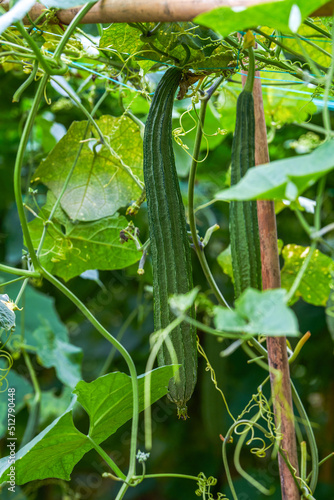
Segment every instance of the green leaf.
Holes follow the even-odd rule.
[[[334,167],[334,140],[325,143],[311,153],[297,157],[279,160],[257,167],[250,168],[246,174],[239,183],[232,187],[216,194],[215,198],[221,200],[244,200],[267,199],[283,199],[296,200],[300,194],[312,185],[320,178],[330,172]]]
[[[313,253],[307,269],[295,294],[290,303],[295,303],[300,296],[306,302],[318,306],[326,306],[331,290],[332,278],[332,273],[334,273],[334,261],[329,257],[325,255],[316,249]],[[282,253],[284,260],[284,265],[281,271],[281,286],[287,290],[290,289],[303,263],[310,251],[310,247],[305,247],[293,244],[288,244],[283,248]]]
[[[138,29],[133,28],[126,23],[112,23],[111,25],[103,29],[103,34],[100,40],[99,48],[111,48],[121,53],[130,54],[135,54],[143,44],[143,41],[140,39],[141,33]]]
[[[166,49],[169,47],[174,47],[178,45],[183,44],[196,51],[202,51],[205,57],[209,57],[218,45],[219,38],[215,32],[203,26],[199,26],[191,22],[177,22],[173,23],[163,23],[163,29],[159,33],[157,38]]]
[[[20,485],[36,479],[54,478],[58,478],[66,480],[70,480],[70,474],[75,464],[92,448],[86,436],[77,430],[73,424],[72,409],[70,409],[47,427],[23,448],[16,453],[16,483]],[[8,462],[8,457],[5,457],[0,460],[0,481],[1,483],[7,480]]]
[[[135,62],[146,72],[150,69],[156,60],[159,61],[161,56],[151,51],[144,50],[143,52],[144,42],[141,37],[142,34],[140,30],[133,27],[125,23],[113,23],[103,30],[103,34],[100,41],[100,48],[107,48],[124,55],[124,59],[127,59],[131,56],[136,56],[136,60],[132,59],[129,64],[133,65]]]
[[[120,240],[120,231],[127,227],[128,223],[125,217],[116,215],[92,222],[73,223],[63,213],[49,225],[40,259],[42,264],[49,272],[62,278],[66,281],[90,269],[107,270],[121,269],[129,266],[141,259],[141,253],[136,248],[135,243],[131,240],[123,244]],[[50,212],[46,209],[42,209],[38,217],[29,223],[29,227],[34,246],[37,250],[44,228],[44,222],[48,217]]]
[[[209,56],[204,56],[203,52],[198,53],[193,59],[191,63],[191,68],[195,70],[210,70],[214,71],[221,70],[226,70],[225,75],[231,75],[234,73],[237,63],[234,53],[230,50],[226,49],[225,45],[221,45]]]
[[[243,31],[256,26],[269,26],[284,32],[296,31],[299,26],[294,25],[294,6],[300,7],[301,21],[323,4],[324,5],[329,0],[283,0],[274,2],[262,3],[247,8],[238,6],[234,7],[219,7],[196,17],[194,21],[204,26],[209,27],[224,37],[236,31]]]
[[[46,327],[41,327],[34,331],[33,336],[38,350],[37,355],[40,363],[46,368],[55,367],[57,378],[67,386],[73,388],[81,378],[81,367],[83,355],[82,349],[59,339],[51,329]]]
[[[107,146],[97,145],[97,139],[84,143],[81,153],[66,190],[61,200],[61,206],[70,219],[84,221],[94,221],[114,214],[118,209],[127,205],[139,197],[141,190],[123,167],[122,162],[131,169],[132,173],[142,181],[142,141],[139,128],[130,118],[124,117],[117,118],[110,116],[103,116],[96,121],[115,154],[111,155]],[[65,181],[75,161],[80,142],[83,138],[87,122],[73,122],[66,134],[37,168],[33,181],[38,181],[44,184],[52,191],[56,198],[60,195]],[[91,126],[86,138],[97,137],[95,129]],[[97,148],[96,152],[92,151],[94,144]]]
[[[235,310],[229,310],[218,305],[215,309],[215,316],[214,321],[215,327],[219,330],[227,332],[243,333],[253,335],[276,336],[299,336],[298,325],[296,317],[292,310],[285,304],[286,291],[281,289],[277,289],[262,291],[249,288],[235,301]]]
[[[86,411],[90,418],[90,423],[89,436],[99,443],[103,441],[118,429],[122,425],[132,417],[132,389],[131,378],[124,373],[115,372],[101,377],[90,383],[82,381],[78,383],[74,392],[78,397],[78,401]],[[155,370],[151,373],[152,403],[167,393],[169,379],[173,376],[173,365],[169,365]],[[145,374],[138,377],[140,411],[144,410],[144,382]]]
[[[16,483],[20,485],[38,479],[54,478],[69,480],[73,468],[85,454],[93,448],[87,436],[77,430],[73,423],[73,401],[67,411],[59,417],[16,454]],[[89,434],[99,444],[117,431],[117,429],[132,417],[132,386],[130,377],[122,373],[114,372],[99,378],[92,383],[78,382],[75,392],[78,396],[78,400],[89,414],[90,420],[90,429]],[[169,380],[173,375],[174,366],[170,365],[155,369],[151,372],[151,402],[153,403],[166,394]],[[2,483],[7,480],[8,462],[8,456],[0,459],[0,482]],[[139,390],[139,412],[144,410],[144,376],[139,376],[138,380]]]
[[[313,28],[302,24],[298,30],[298,34],[307,39],[311,39],[315,47],[300,38],[298,42],[294,37],[284,39],[284,45],[285,45],[296,52],[302,54],[307,53],[309,57],[319,64],[325,67],[329,67],[331,63],[331,55],[328,56],[322,52],[319,51],[316,47],[319,47],[328,51],[330,51],[330,43],[323,43],[322,39],[319,43],[319,37],[314,37],[315,32]],[[316,24],[318,27],[324,29],[326,32],[326,26],[321,23],[319,19],[317,19]],[[302,52],[301,46],[304,48]],[[317,90],[321,92],[321,89],[317,89]],[[329,38],[327,42],[330,42]]]

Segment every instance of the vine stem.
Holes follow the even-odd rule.
[[[224,437],[222,448],[222,455],[224,467],[228,483],[232,494],[233,500],[238,500],[238,498],[234,486],[228,462],[227,453],[227,444],[231,442],[233,432],[235,428],[241,425],[245,425],[245,427],[255,427],[266,436],[267,431],[264,427],[257,423],[257,421],[261,415],[260,411],[258,413],[248,420],[246,419],[238,420],[232,424],[228,431]],[[259,488],[261,492],[263,492],[261,483],[260,484],[250,476],[247,473],[247,479],[251,484],[257,488]],[[236,463],[239,473],[245,474],[240,465],[240,461]]]
[[[178,362],[176,353],[172,343],[168,335],[185,319],[183,315],[177,317],[164,329],[159,332],[159,336],[155,331],[155,342],[151,350],[148,360],[147,360],[145,372],[148,374],[145,378],[144,385],[144,415],[145,437],[145,446],[146,450],[152,450],[152,429],[151,406],[151,372],[159,350],[164,342],[165,342],[168,349],[172,364],[177,365]],[[175,382],[179,382],[178,367],[173,374]]]
[[[44,277],[67,297],[82,313],[101,335],[107,339],[122,355],[128,367],[130,373],[133,393],[133,407],[132,430],[132,437],[130,447],[130,458],[129,469],[127,477],[128,483],[136,472],[136,452],[138,431],[139,409],[139,403],[138,384],[136,368],[132,359],[129,353],[99,322],[95,317],[73,292],[72,292],[56,278],[41,266],[41,271]]]
[[[0,264],[0,271],[2,272],[23,277],[35,278],[39,278],[41,274],[37,271],[32,271],[24,269],[20,269],[9,266],[2,264]]]
[[[111,458],[94,440],[91,436],[87,435],[87,438],[97,452],[105,461],[117,476],[123,480],[126,480],[126,477],[116,464]]]
[[[194,193],[197,165],[200,152],[201,141],[203,136],[203,129],[206,111],[209,100],[216,89],[217,89],[225,77],[222,76],[212,85],[201,99],[201,103],[198,123],[192,159],[189,176],[188,187],[188,215],[190,228],[193,242],[200,264],[208,282],[219,303],[229,308],[228,304],[215,281],[207,262],[204,252],[199,243],[196,227],[196,222],[194,206]]]
[[[172,478],[170,477],[177,478],[193,480],[197,482],[198,482],[199,478],[195,476],[179,474],[175,473],[163,473],[159,474],[148,474],[144,476],[145,479],[156,478]],[[134,479],[141,479],[142,476],[134,476],[133,480]]]
[[[71,300],[97,330],[102,335],[117,348],[124,358],[128,366],[132,382],[133,400],[132,436],[130,448],[130,460],[127,478],[130,480],[136,471],[136,452],[138,429],[138,410],[139,406],[138,399],[138,385],[136,368],[131,357],[124,347],[102,326],[82,302],[63,284],[41,266],[34,249],[25,214],[22,195],[21,176],[24,154],[27,144],[38,110],[38,108],[44,94],[49,75],[45,74],[41,79],[39,84],[24,128],[19,146],[15,164],[14,175],[14,190],[16,203],[22,229],[26,245],[28,249],[33,266],[37,270],[52,284],[58,289],[70,300]],[[69,38],[84,15],[87,13],[94,2],[90,2],[85,5],[74,18],[64,34],[65,42],[60,42],[60,46],[55,50],[55,57],[60,56],[62,49]],[[22,270],[16,270],[13,274],[32,276],[32,274]],[[7,267],[7,271],[11,272],[7,266],[2,266],[2,271]]]
[[[296,438],[293,417],[290,377],[286,339],[285,337],[267,337],[268,362],[270,369],[271,388],[276,426],[282,434],[281,446],[298,475],[298,462]],[[280,272],[277,239],[276,219],[273,201],[257,200],[261,252],[263,289],[280,288]],[[270,163],[269,155],[260,76],[257,71],[258,78],[255,79],[253,92],[254,98],[255,126],[255,165]],[[278,457],[282,496],[282,500],[300,500],[300,494],[289,468],[280,453]],[[277,381],[277,370],[281,378],[279,385]],[[242,74],[244,84],[247,76]]]
[[[34,248],[31,238],[24,209],[22,193],[21,177],[21,173],[25,151],[29,138],[38,110],[39,105],[44,93],[48,79],[48,75],[44,74],[40,81],[23,131],[17,153],[14,170],[14,191],[16,204],[20,221],[25,243],[28,249],[31,260],[35,270],[39,270],[40,266]]]
[[[127,329],[134,319],[138,313],[140,305],[138,307],[132,310],[132,311],[126,319],[120,329],[117,335],[116,339],[120,342],[123,336]],[[103,366],[100,371],[99,376],[105,375],[108,371],[109,367],[111,364],[116,351],[115,347],[112,347],[107,357]]]

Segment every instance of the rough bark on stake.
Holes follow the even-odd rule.
[[[190,21],[198,15],[218,7],[247,7],[276,0],[99,0],[91,9],[81,22],[86,23],[134,22],[163,22]],[[57,11],[57,16],[60,22],[64,24],[69,24],[80,9],[82,7],[76,7]],[[333,14],[334,1],[330,1],[325,5],[321,7],[315,15],[330,16]],[[33,21],[41,14],[45,7],[39,3],[35,3],[29,14]],[[0,5],[7,9],[9,8],[9,0],[0,0]],[[28,19],[23,20],[30,24]]]
[[[289,366],[287,352],[286,337],[267,337],[268,360],[270,368],[280,371],[282,379],[278,381],[274,371],[270,374],[275,420],[278,431],[283,435],[280,445],[286,456],[298,473],[298,460],[291,391]],[[260,199],[257,203],[262,265],[262,280],[263,290],[281,287],[277,239],[276,220],[274,202]],[[260,165],[270,162],[269,157],[265,119],[264,113],[260,73],[256,72],[253,91],[255,120],[255,164]],[[299,490],[282,456],[278,455],[282,500],[300,500]],[[242,79],[244,84],[247,76],[243,74]]]

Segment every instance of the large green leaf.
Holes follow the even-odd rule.
[[[268,164],[257,167],[250,168],[246,174],[239,183],[232,187],[216,194],[216,199],[223,200],[243,200],[266,199],[283,199],[296,200],[298,196],[320,178],[325,175],[334,168],[334,141],[332,140],[322,145],[311,153],[297,157],[274,161]]]
[[[121,53],[131,54],[135,54],[143,44],[143,42],[141,39],[141,31],[130,26],[126,23],[113,23],[107,27],[103,29],[103,34],[100,40],[99,44],[100,48],[108,48],[112,49]]]
[[[316,249],[313,253],[306,271],[295,294],[290,303],[295,303],[300,296],[304,301],[317,306],[326,306],[327,301],[331,291],[332,277],[332,273],[334,273],[334,262],[332,259]],[[284,265],[281,272],[281,286],[289,291],[304,261],[307,257],[310,251],[310,247],[305,247],[293,244],[288,244],[283,248],[282,253],[284,260]]]
[[[300,22],[319,7],[329,0],[282,0],[273,2],[263,3],[246,8],[241,6],[231,7],[219,7],[198,16],[193,20],[200,24],[209,27],[224,37],[236,31],[240,31],[257,26],[269,26],[285,32],[296,31],[299,27],[297,18],[299,13],[296,9],[298,6],[300,13]]]
[[[235,310],[230,310],[220,306],[215,307],[215,316],[214,321],[216,329],[227,332],[243,333],[253,335],[276,336],[299,336],[298,325],[296,317],[292,310],[285,304],[286,291],[282,289],[277,289],[261,291],[249,288],[235,301]]]
[[[86,436],[77,430],[73,423],[72,408],[58,418],[18,452],[16,454],[16,484],[24,484],[35,479],[56,478],[60,478],[66,480],[70,480],[70,474],[74,466],[92,447]],[[0,482],[7,481],[8,461],[8,457],[5,457],[0,460]]]
[[[116,431],[123,423],[130,419],[132,415],[132,387],[130,377],[122,373],[113,373],[99,378],[91,383],[87,383],[82,380],[78,383],[74,392],[78,397],[78,401],[88,413],[90,420],[89,436],[97,442],[102,442],[112,433]],[[152,403],[167,393],[169,380],[173,375],[173,366],[168,366],[151,371]],[[144,381],[145,375],[138,376],[140,412],[144,409]]]
[[[54,478],[69,480],[73,468],[85,454],[93,448],[87,436],[77,430],[73,423],[73,403],[64,414],[59,417],[16,454],[16,483],[20,485],[38,479]],[[130,377],[122,373],[114,372],[99,378],[90,384],[80,381],[75,390],[79,400],[89,415],[91,422],[90,434],[96,442],[100,443],[116,432],[118,428],[130,419],[132,415],[132,385]],[[173,375],[175,367],[171,365],[155,369],[151,373],[151,403],[155,402],[167,393],[168,382]],[[8,456],[0,459],[0,483],[7,481],[8,461]],[[144,410],[144,376],[139,376],[138,380],[139,392],[139,411]]]
[[[325,67],[329,67],[331,62],[331,56],[319,51],[318,47],[325,50],[330,53],[331,51],[331,40],[327,38],[327,40],[317,36],[315,38],[315,30],[311,27],[302,24],[298,30],[298,34],[307,39],[312,41],[312,46],[306,41],[302,39],[297,40],[293,37],[284,36],[284,45],[298,53],[305,55],[306,52],[310,58],[317,63]],[[326,30],[326,26],[321,23],[319,19],[317,19],[316,24],[319,28]],[[318,88],[317,91],[322,93],[322,89]],[[288,54],[285,55],[289,58]]]
[[[132,120],[126,117],[117,118],[110,116],[103,116],[96,122],[115,153],[112,155],[106,146],[97,146],[95,153],[93,145],[97,143],[96,139],[83,144],[81,153],[66,190],[61,200],[61,206],[71,219],[83,221],[93,221],[112,215],[121,207],[128,205],[140,195],[141,190],[121,163],[126,165],[138,179],[142,181],[142,140],[139,128]],[[58,143],[37,169],[33,179],[46,184],[56,197],[60,195],[65,181],[71,169],[76,158],[80,142],[84,137],[84,132],[87,125],[86,121],[72,123],[67,133]],[[96,138],[96,132],[91,125],[88,139],[92,134]]]
[[[99,48],[106,48],[119,53],[123,55],[124,59],[128,59],[128,56],[136,56],[136,60],[141,68],[146,72],[150,69],[156,60],[160,60],[160,56],[154,52],[143,51],[144,43],[141,37],[142,34],[140,30],[130,26],[126,23],[113,23],[103,30],[103,34],[100,40]],[[134,60],[132,57],[130,64],[134,65]]]
[[[66,281],[90,269],[109,270],[125,268],[140,260],[141,254],[136,248],[132,239],[122,245],[120,238],[120,231],[126,228],[128,223],[125,217],[116,215],[92,222],[72,223],[64,213],[55,218],[53,224],[49,225],[40,259],[43,266],[50,272],[62,278]],[[37,249],[44,229],[44,220],[49,216],[50,210],[42,209],[38,217],[29,223],[29,227],[35,249]]]

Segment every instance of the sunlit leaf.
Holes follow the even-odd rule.
[[[296,302],[300,296],[306,302],[320,306],[326,306],[327,301],[331,291],[332,275],[334,272],[334,261],[317,249],[313,252],[310,262],[299,286],[290,303]],[[305,247],[293,244],[288,244],[283,248],[282,253],[284,260],[284,266],[281,272],[281,286],[289,291],[303,263],[310,251],[310,247]]]
[[[66,190],[61,200],[61,206],[72,220],[92,221],[113,215],[120,207],[124,207],[140,196],[141,189],[122,166],[122,162],[142,181],[142,140],[139,128],[133,121],[125,117],[117,118],[110,116],[103,116],[96,122],[115,153],[113,156],[107,147],[98,144],[93,126],[85,139],[90,139],[92,134],[96,138],[83,144],[81,153]],[[58,197],[62,190],[68,175],[74,164],[80,144],[84,137],[87,121],[73,122],[68,131],[37,169],[32,180],[44,183]]]
[[[250,168],[246,174],[239,183],[232,187],[216,194],[216,199],[225,200],[243,200],[266,199],[282,199],[295,200],[304,191],[312,185],[320,178],[329,172],[334,168],[334,141],[328,141],[311,153],[303,156],[284,159],[275,161],[263,166]]]
[[[282,31],[290,32],[290,21],[296,20],[294,13],[298,7],[302,20],[322,5],[324,5],[329,0],[282,0],[279,1],[264,3],[249,7],[235,6],[237,7],[219,7],[198,16],[193,20],[200,24],[209,27],[224,37],[236,31],[245,31],[246,29],[258,26],[269,26]],[[295,29],[297,22],[291,26]]]

